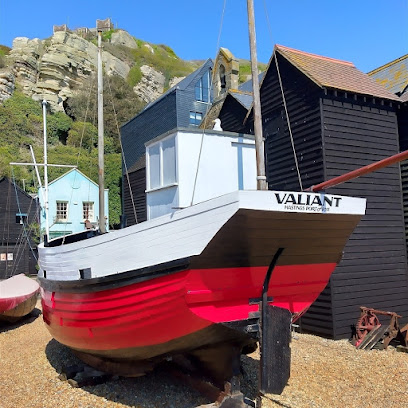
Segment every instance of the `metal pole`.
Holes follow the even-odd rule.
[[[30,146],[30,151],[33,159],[33,163],[35,170],[37,178],[39,185],[42,198],[45,203],[45,198],[44,191],[42,186],[41,179],[39,174],[38,165],[37,165],[33,149],[31,145]],[[13,164],[12,162],[11,164]]]
[[[99,186],[99,229],[101,233],[106,233],[105,221],[104,206],[105,208],[104,191],[104,134],[103,111],[103,79],[102,56],[102,35],[101,31],[98,31],[98,67],[97,65],[98,73],[98,170],[99,178],[98,176]]]
[[[408,159],[408,150],[402,152],[370,164],[329,180],[316,185],[312,186],[305,190],[315,192],[323,190],[327,188],[333,187],[337,185],[375,171],[385,167],[402,161]]]
[[[259,88],[258,69],[257,63],[256,40],[253,0],[247,0],[247,1],[249,36],[250,46],[251,66],[252,76],[253,100],[254,124],[255,139],[257,170],[257,190],[268,190],[265,172],[264,147],[261,114],[260,92]]]
[[[46,107],[47,103],[44,99],[42,102],[43,112],[43,123],[44,145],[44,200],[45,218],[46,242],[50,241],[49,240],[49,214],[48,191],[48,174],[47,151],[47,138],[46,115]]]

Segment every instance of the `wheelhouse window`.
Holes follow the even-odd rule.
[[[94,219],[94,203],[92,202],[83,202],[83,218],[84,222],[86,220],[93,221]]]
[[[195,89],[195,96],[197,101],[208,102],[210,101],[210,71],[207,71],[198,81],[196,84]]]
[[[190,111],[189,120],[190,125],[195,126],[199,126],[202,120],[202,113],[200,112],[196,112]]]
[[[63,222],[68,220],[68,202],[66,201],[57,201],[56,204],[56,220],[60,222],[62,221]]]
[[[149,174],[148,179],[149,185],[149,189],[152,189],[164,187],[174,184],[177,180],[176,171],[176,152],[175,137],[170,137],[154,144],[153,146],[148,147],[148,152],[147,156],[148,158]]]

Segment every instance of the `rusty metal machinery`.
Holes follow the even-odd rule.
[[[401,329],[400,329],[398,319],[403,317],[394,312],[383,311],[362,306],[360,307],[361,313],[356,325],[356,329],[353,344],[360,349],[372,349],[380,342],[383,349],[387,348],[390,342],[397,337],[404,346],[407,346],[408,336],[408,325]],[[388,325],[380,323],[378,316],[386,316],[390,317],[390,321]]]

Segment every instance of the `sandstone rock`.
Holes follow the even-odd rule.
[[[39,63],[38,78],[36,85],[32,90],[32,97],[37,100],[46,97],[50,104],[51,111],[63,111],[63,102],[74,93],[83,86],[85,80],[96,71],[98,49],[94,44],[75,34],[60,31],[54,34],[51,39],[51,44],[41,58]],[[102,57],[105,69],[108,75],[119,75],[124,78],[126,78],[130,68],[127,64],[107,52],[103,52]]]
[[[119,30],[113,33],[112,34],[111,39],[111,43],[115,45],[121,45],[134,49],[138,48],[137,44],[134,38],[127,32],[123,30]]]
[[[44,51],[44,49],[42,41],[36,38],[31,40],[25,37],[16,37],[13,42],[13,46],[7,59],[12,66],[13,73],[17,82],[21,84],[23,91],[26,95],[31,96],[32,90],[37,80],[39,64],[39,60]]]
[[[130,66],[125,63],[107,52],[103,52],[102,57],[102,58],[104,65],[105,72],[109,75],[118,75],[125,79],[126,79],[130,70]]]
[[[171,88],[180,82],[184,79],[186,78],[184,77],[172,77],[174,78],[170,79],[169,84],[169,88]]]
[[[143,75],[142,79],[140,81],[133,89],[137,96],[143,100],[148,103],[153,101],[159,97],[163,93],[164,89],[165,78],[163,74],[155,70],[151,66],[144,65],[140,68]]]
[[[7,58],[9,74],[0,74],[0,100],[4,100],[12,95],[16,83],[21,85],[24,93],[36,100],[47,99],[52,111],[62,111],[64,102],[82,88],[91,76],[96,74],[97,56],[98,50],[95,44],[74,33],[63,31],[57,31],[48,40],[29,39],[25,37],[18,37],[14,40],[12,50]],[[163,74],[144,64],[141,68],[143,76],[141,80],[134,88],[135,93],[143,100],[148,103],[158,98],[164,91],[165,78]],[[131,67],[125,62],[120,60],[105,50],[102,57],[105,72],[109,75],[118,75],[126,79]],[[124,30],[118,30],[112,34],[111,43],[137,49],[137,43],[133,37]],[[169,85],[171,87],[184,78],[173,78]],[[144,45],[151,53],[155,52],[151,44],[145,43]]]
[[[8,71],[2,71],[4,72],[0,72],[0,103],[4,102],[7,99],[11,97],[14,91],[15,85],[15,78],[12,72]]]

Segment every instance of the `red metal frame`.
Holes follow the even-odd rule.
[[[312,186],[304,191],[308,191],[317,192],[337,185],[359,177],[366,174],[370,173],[385,167],[402,161],[408,158],[408,150],[405,151],[373,163],[350,172],[326,181],[316,185]]]

